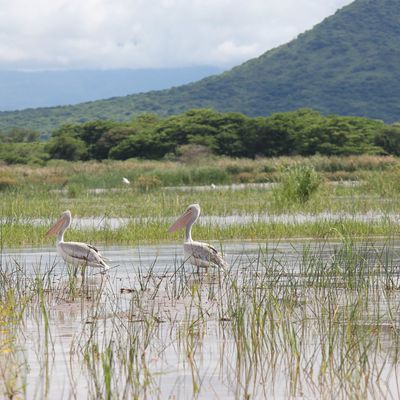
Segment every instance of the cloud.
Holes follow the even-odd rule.
[[[0,69],[108,68],[138,68],[204,65],[232,66],[259,55],[271,48],[290,40],[303,31],[311,27],[343,5],[349,4],[352,0],[246,0],[149,0],[15,0],[7,2],[3,0],[0,9]]]

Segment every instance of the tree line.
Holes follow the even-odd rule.
[[[3,149],[0,153],[0,158],[9,163],[23,162],[24,157],[17,153],[30,148],[39,152],[36,158],[44,162],[49,159],[63,159],[72,161],[113,159],[122,160],[131,158],[160,159],[176,154],[179,148],[184,145],[201,145],[214,154],[235,157],[271,157],[297,155],[308,156],[317,154],[326,155],[381,154],[400,155],[400,124],[387,125],[381,121],[366,118],[332,115],[324,116],[312,109],[301,109],[290,112],[275,113],[268,117],[248,117],[240,113],[218,112],[211,109],[193,109],[178,115],[162,118],[154,114],[139,115],[129,122],[119,122],[104,120],[99,120],[77,124],[66,124],[55,130],[49,139],[38,143],[39,134],[26,130],[14,130],[0,135]]]

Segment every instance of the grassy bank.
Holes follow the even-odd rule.
[[[55,163],[51,166],[34,168],[24,166],[10,167],[0,166],[2,183],[0,210],[1,225],[1,242],[6,246],[38,245],[50,243],[42,235],[64,209],[70,209],[73,217],[102,218],[135,218],[129,225],[116,229],[104,226],[98,229],[71,232],[70,237],[77,240],[82,237],[93,242],[110,243],[151,242],[176,238],[165,233],[172,218],[178,215],[191,203],[200,203],[204,217],[216,216],[223,217],[232,216],[251,215],[255,221],[241,222],[227,226],[215,222],[194,228],[196,237],[218,240],[235,239],[262,239],[286,237],[333,237],[337,231],[344,230],[358,236],[383,235],[397,232],[397,225],[385,219],[385,215],[389,216],[400,212],[400,166],[397,158],[366,157],[330,158],[325,157],[246,160],[216,159],[198,165],[167,162],[142,162],[138,161],[93,163]],[[293,215],[297,214],[313,215],[328,214],[319,221],[304,221],[300,223],[265,222],[258,220],[266,215]],[[332,221],[328,216],[332,214],[360,215],[375,213],[382,215],[381,221],[361,222],[347,218],[340,221]],[[240,189],[221,187],[217,184],[240,183],[254,183],[256,174],[263,174],[269,186],[246,186]],[[198,185],[206,183],[205,190],[183,188],[181,184]],[[122,177],[127,177],[131,182],[128,186],[122,182]],[[216,180],[216,170],[223,179]],[[210,182],[217,186],[212,188]]]

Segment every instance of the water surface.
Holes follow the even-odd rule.
[[[288,314],[288,323],[306,346],[301,350],[300,389],[293,390],[292,398],[321,398],[322,388],[316,389],[319,367],[322,362],[321,343],[325,342],[320,316],[315,315],[314,310],[325,305],[319,300],[333,289],[337,301],[345,307],[356,305],[361,292],[345,288],[346,269],[356,269],[354,284],[366,277],[375,283],[371,288],[371,301],[358,322],[360,330],[376,322],[376,307],[379,307],[380,351],[371,355],[376,367],[372,368],[374,376],[368,397],[374,398],[377,382],[382,395],[394,398],[400,395],[396,375],[399,363],[392,352],[397,345],[396,332],[399,328],[399,298],[397,290],[390,291],[390,297],[383,295],[385,287],[373,289],[382,283],[399,285],[400,242],[371,242],[316,241],[233,242],[212,243],[221,251],[231,266],[228,278],[221,278],[218,271],[198,275],[184,261],[182,243],[165,243],[157,245],[105,246],[100,249],[114,268],[105,277],[89,267],[84,282],[77,276],[78,295],[73,297],[67,267],[57,254],[54,247],[43,248],[3,249],[1,256],[2,277],[20,274],[28,282],[36,276],[44,282],[47,309],[46,318],[39,301],[26,308],[22,334],[18,335],[18,373],[26,378],[26,398],[95,398],[95,376],[100,377],[99,387],[104,391],[104,359],[99,356],[95,374],[83,356],[95,342],[96,346],[118,348],[118,342],[127,343],[137,335],[144,357],[131,362],[140,365],[139,398],[183,399],[196,397],[201,398],[228,399],[243,398],[244,391],[251,393],[250,398],[290,398],[290,383],[286,377],[292,376],[290,356],[292,349],[286,347],[284,335],[280,347],[272,351],[275,364],[259,366],[258,374],[245,363],[238,367],[243,350],[235,338],[237,333],[231,316],[220,314],[230,299],[225,297],[223,288],[237,284],[245,299],[247,286],[259,285],[261,297],[263,285],[273,296],[270,301],[279,302],[286,307],[288,301],[294,301],[306,316],[302,323]],[[126,372],[120,363],[116,363],[113,378],[119,398],[123,398],[122,392]],[[325,283],[319,280],[325,269],[332,269],[328,276],[335,288],[323,289]],[[142,373],[148,369],[152,378],[146,390]],[[6,362],[11,366],[8,356],[0,352],[0,366]],[[242,386],[247,378],[251,383],[251,390]],[[265,331],[265,339],[275,337],[271,331]],[[194,348],[188,341],[193,331]],[[148,325],[148,316],[155,325]],[[310,371],[308,365],[314,366],[315,371]],[[141,346],[149,339],[148,347]],[[249,338],[250,331],[242,337]],[[340,352],[334,357],[340,360]],[[192,328],[186,324],[191,320]],[[197,383],[201,388],[196,392]]]

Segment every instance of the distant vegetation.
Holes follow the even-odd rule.
[[[109,159],[123,160],[134,158],[159,160],[164,159],[171,160],[200,157],[206,155],[214,155],[245,158],[291,156],[295,155],[308,156],[319,154],[332,156],[365,154],[400,155],[400,124],[387,125],[380,121],[357,117],[323,116],[318,112],[308,109],[302,109],[292,112],[274,114],[269,117],[251,118],[239,113],[222,113],[207,109],[195,109],[176,116],[161,118],[154,114],[143,114],[126,123],[110,121],[95,121],[78,124],[63,125],[55,131],[49,140],[45,141],[34,131],[16,128],[1,132],[0,159],[9,164],[44,164],[51,159],[62,159],[70,161],[102,160]]]
[[[0,112],[0,130],[15,127],[38,130],[42,133],[48,133],[66,123],[74,124],[97,120],[128,121],[142,113],[154,113],[160,116],[176,115],[195,108],[211,108],[223,112],[238,112],[251,117],[269,116],[277,112],[284,112],[304,108],[312,108],[326,115],[332,114],[352,116],[360,116],[382,120],[387,123],[399,122],[400,110],[400,32],[399,27],[400,9],[398,0],[357,0],[289,43],[269,51],[260,56],[221,74],[203,79],[197,82],[165,90],[111,98],[69,106],[23,110],[14,112]]]

